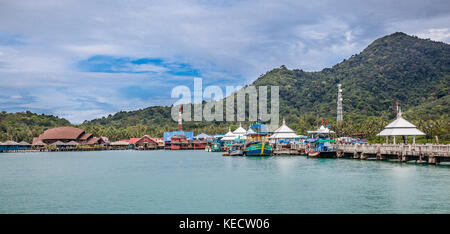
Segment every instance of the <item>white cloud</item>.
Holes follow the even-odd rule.
[[[165,90],[182,82],[189,82],[189,77],[160,75],[170,68],[150,64],[140,65],[129,64],[127,69],[138,72],[153,72],[157,74],[132,74],[90,73],[77,70],[77,63],[92,56],[103,55],[133,58],[161,58],[167,61],[188,64],[199,70],[205,79],[204,83],[224,85],[243,85],[248,84],[267,71],[283,64],[290,68],[297,68],[311,71],[329,67],[353,54],[358,53],[374,39],[398,31],[442,41],[449,42],[450,14],[450,4],[443,0],[425,1],[319,1],[299,1],[293,0],[273,1],[269,0],[229,1],[219,3],[212,1],[169,0],[165,1],[88,1],[82,2],[73,0],[57,1],[8,0],[0,2],[0,89],[9,96],[23,96],[14,108],[31,109],[66,116],[72,121],[79,121],[83,118],[89,119],[118,110],[140,108],[150,105],[170,104],[170,93],[157,94],[151,98],[146,96],[124,97],[123,87],[150,87]],[[28,105],[23,99],[29,100]]]
[[[417,36],[423,38],[428,38],[432,40],[446,42],[450,42],[450,32],[448,28],[443,28],[441,29],[430,29],[426,32],[422,33],[418,33]]]

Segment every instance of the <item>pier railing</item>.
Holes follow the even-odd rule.
[[[421,156],[419,155],[435,156],[450,157],[450,145],[446,145],[440,144],[441,145],[425,144],[405,144],[407,145],[399,144],[355,144],[353,145],[337,145],[337,150],[346,153],[351,153],[358,152],[368,154],[393,154],[414,155]]]

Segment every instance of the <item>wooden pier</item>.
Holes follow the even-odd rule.
[[[426,163],[433,164],[438,164],[442,162],[450,162],[450,145],[422,144],[357,144],[347,144],[342,145],[333,145],[335,152],[330,158],[349,158],[367,160],[371,159],[376,160],[380,160],[404,162]],[[289,148],[284,145],[274,145],[274,155],[305,155],[306,145],[300,144],[291,144]]]

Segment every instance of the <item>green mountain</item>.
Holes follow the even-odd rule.
[[[395,102],[399,101],[404,111],[416,106],[435,101],[449,95],[450,69],[450,46],[444,43],[421,39],[401,33],[396,33],[376,40],[360,53],[330,68],[325,69],[319,72],[305,72],[301,70],[289,70],[284,67],[279,68],[268,72],[256,80],[252,85],[280,85],[281,113],[300,115],[310,112],[323,117],[336,117],[337,84],[342,83],[343,93],[344,113],[352,115],[379,116],[386,115],[392,119],[395,114]]]
[[[292,127],[302,134],[308,129],[315,128],[322,120],[326,121],[342,134],[363,133],[366,137],[371,138],[390,120],[395,117],[395,104],[398,100],[407,118],[418,125],[420,121],[441,121],[442,137],[449,140],[448,125],[449,115],[450,45],[445,43],[422,39],[402,33],[395,33],[376,40],[360,53],[330,68],[317,72],[307,72],[297,69],[291,70],[283,66],[272,70],[261,76],[251,84],[255,86],[267,86],[274,85],[280,87],[280,113]],[[138,131],[130,129],[138,126],[141,130],[160,135],[164,131],[176,128],[176,122],[170,119],[170,107],[150,107],[141,110],[122,112],[107,117],[86,122],[81,125],[96,131],[92,127],[107,126],[111,128],[127,128],[129,132]],[[185,122],[183,128],[197,132],[216,133],[226,131],[229,123]],[[342,83],[343,95],[344,123],[340,126],[335,126],[337,92],[338,83]]]

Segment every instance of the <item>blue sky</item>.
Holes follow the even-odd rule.
[[[450,3],[441,0],[423,1],[414,0],[398,1],[369,0],[365,1],[304,1],[292,0],[270,1],[266,0],[226,1],[187,0],[145,1],[103,1],[43,0],[39,1],[23,0],[19,1],[3,0],[0,5],[0,109],[10,111],[30,111],[58,115],[76,123],[110,114],[122,110],[131,110],[156,105],[169,105],[176,101],[170,98],[171,89],[179,84],[192,86],[194,78],[203,78],[203,85],[235,86],[249,84],[268,70],[285,65],[291,69],[297,68],[309,71],[316,71],[333,65],[354,54],[358,53],[376,38],[398,31],[439,41],[450,42]]]

